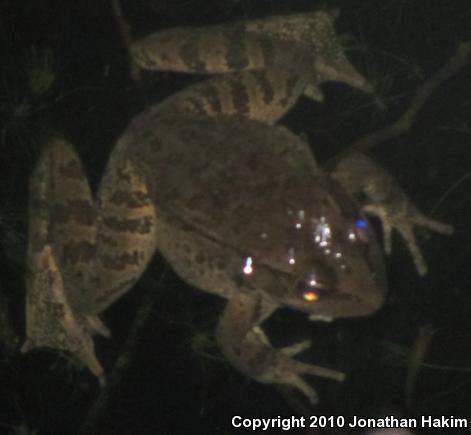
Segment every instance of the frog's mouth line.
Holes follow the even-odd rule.
[[[159,218],[162,219],[162,213],[164,216],[164,220],[172,223],[169,225],[178,225],[182,231],[195,232],[203,236],[210,241],[226,249],[229,249],[235,252],[240,256],[242,260],[251,254],[249,254],[233,244],[229,243],[211,235],[202,228],[194,223],[190,223],[186,220],[177,216],[177,214],[170,208],[163,212],[159,209]],[[257,268],[262,268],[269,271],[274,274],[280,276],[280,281],[285,277],[292,280],[294,276],[282,270],[273,268],[273,267],[262,262],[257,263]]]
[[[267,296],[271,298],[279,304],[285,306],[297,309],[313,316],[313,320],[319,320],[319,314],[309,314],[309,307],[315,307],[320,305],[331,304],[332,306],[338,303],[342,305],[348,304],[361,306],[364,301],[356,294],[336,291],[332,288],[323,292],[321,297],[317,300],[310,301],[302,299],[302,295],[296,295],[296,284],[299,280],[298,276],[273,267],[262,262],[256,264],[257,269],[270,273],[279,284],[283,282],[287,285],[274,286],[267,290]],[[197,225],[177,216],[175,212],[171,209],[166,209],[165,211],[159,210],[159,218],[171,223],[170,225],[178,225],[182,231],[189,232],[195,232],[213,243],[226,249],[231,250],[239,255],[241,259],[241,269],[243,266],[243,259],[247,257],[247,252],[242,250],[233,244],[213,236]],[[340,316],[324,316],[326,318],[335,318]]]
[[[170,212],[167,211],[163,212],[156,207],[159,213],[159,218],[162,219],[162,215],[167,222],[171,222],[171,225],[178,225],[182,231],[195,232],[203,236],[207,239],[221,247],[235,251],[243,259],[250,255],[247,251],[242,250],[233,244],[226,241],[222,240],[207,232],[205,228],[190,222],[180,217],[170,208]],[[281,273],[292,276],[280,270],[271,267],[263,263],[257,263],[258,267],[264,267],[275,273]]]

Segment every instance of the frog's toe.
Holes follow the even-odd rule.
[[[313,101],[321,103],[324,102],[324,95],[322,91],[318,85],[314,83],[308,83],[305,88],[303,94],[306,97],[313,100]]]
[[[426,275],[428,271],[427,265],[423,257],[422,252],[418,244],[413,231],[414,226],[423,227],[434,232],[446,235],[451,235],[453,232],[453,226],[428,218],[418,211],[408,218],[401,219],[401,221],[396,223],[395,227],[402,237],[403,238],[412,257],[417,271],[420,276]]]
[[[392,220],[390,211],[385,208],[385,207],[372,204],[368,204],[363,207],[364,212],[379,219],[383,232],[383,241],[384,249],[387,255],[391,255],[392,249],[392,245],[391,241],[393,228],[398,224]]]
[[[277,364],[263,374],[259,380],[266,383],[278,383],[292,386],[304,394],[312,404],[317,404],[319,400],[316,390],[301,378],[305,375],[310,375],[334,380],[340,382],[344,381],[345,377],[344,373],[331,369],[301,362],[294,359],[289,356],[306,349],[307,342],[303,341],[294,345],[283,348],[278,350]]]
[[[319,402],[319,397],[316,390],[306,382],[299,376],[295,374],[291,373],[285,380],[285,384],[289,385],[302,392],[308,399],[312,405],[317,405]]]
[[[109,338],[111,337],[111,332],[105,324],[95,315],[89,315],[84,318],[86,325],[87,329],[91,335],[101,335],[102,337]]]
[[[287,356],[294,356],[306,350],[311,347],[311,341],[307,339],[286,347],[280,349],[280,352]]]
[[[250,358],[251,362],[256,364],[250,364],[250,369],[246,371],[249,376],[262,383],[270,383],[283,384],[291,386],[302,392],[309,400],[313,404],[318,404],[318,396],[314,388],[301,378],[302,376],[307,375],[325,378],[341,382],[345,379],[345,375],[341,372],[331,369],[297,361],[294,357],[311,347],[311,340],[308,339],[297,342],[291,345],[276,349],[272,347],[271,343],[263,330],[258,326],[254,326],[247,337],[246,344],[250,343],[258,350],[258,354],[269,355],[268,360],[264,358]],[[263,361],[262,366],[258,365],[259,361]]]
[[[420,226],[426,228],[431,231],[445,235],[449,235],[453,234],[454,230],[453,226],[427,217],[420,213],[415,214],[411,219],[415,225]]]
[[[328,368],[296,361],[296,371],[301,374],[311,375],[332,380],[339,382],[343,382],[345,379],[345,373],[332,369]]]
[[[296,362],[296,369],[302,374],[313,375],[326,378],[340,382],[345,381],[345,374],[335,370],[309,364],[298,362]],[[307,397],[311,404],[315,405],[319,403],[319,398],[316,390],[301,378],[301,376],[292,372],[286,376],[284,383],[293,387],[302,392]]]
[[[409,251],[413,259],[414,264],[419,275],[422,276],[426,275],[428,271],[427,265],[420,249],[412,229],[412,225],[406,224],[402,226],[397,226],[398,231],[404,240]]]
[[[387,255],[390,255],[392,250],[391,245],[391,235],[394,228],[398,232],[406,244],[407,248],[412,256],[415,267],[419,275],[423,276],[427,274],[428,268],[414,234],[414,226],[422,227],[434,232],[446,235],[452,234],[454,230],[452,226],[427,217],[410,204],[408,204],[407,210],[400,213],[395,213],[389,208],[382,205],[368,205],[364,207],[365,212],[376,217],[380,220],[383,230],[384,249]]]

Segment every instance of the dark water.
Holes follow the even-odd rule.
[[[455,226],[456,234],[449,238],[417,231],[430,269],[428,277],[418,278],[404,245],[395,237],[393,256],[387,261],[391,294],[384,308],[374,316],[325,324],[310,323],[301,315],[284,311],[269,321],[268,328],[277,346],[310,336],[314,343],[305,360],[345,370],[348,380],[342,385],[314,378],[322,403],[310,413],[319,415],[370,416],[392,413],[416,419],[423,415],[466,417],[471,427],[471,230],[471,62],[430,96],[409,133],[377,146],[371,154],[387,167],[423,211]],[[146,92],[138,91],[129,79],[125,53],[108,2],[58,1],[4,1],[0,3],[0,171],[1,302],[11,314],[11,326],[22,337],[27,186],[29,173],[41,147],[41,139],[51,131],[61,132],[74,143],[83,158],[93,186],[97,184],[112,145],[131,116],[148,105],[194,82],[199,78],[168,73],[145,74]],[[226,363],[216,349],[211,335],[224,302],[188,287],[173,274],[161,258],[156,258],[136,288],[106,312],[104,317],[114,335],[111,340],[97,340],[97,352],[106,369],[110,371],[142,304],[152,303],[151,313],[138,335],[129,365],[89,433],[103,434],[206,433],[245,433],[230,426],[233,415],[270,418],[295,415],[292,405],[274,388],[248,381]],[[335,83],[324,85],[326,100],[321,106],[303,98],[282,122],[295,132],[306,134],[321,162],[343,150],[357,138],[395,120],[405,110],[416,89],[447,61],[460,41],[471,40],[471,4],[467,1],[382,0],[346,1],[248,1],[227,0],[143,1],[122,2],[126,17],[136,38],[171,26],[212,24],[268,15],[308,11],[321,5],[341,8],[337,29],[344,35],[353,64],[376,83],[377,95],[372,97]],[[19,357],[5,351],[0,362],[0,432],[14,433],[14,426],[25,425],[39,434],[75,434],[83,424],[99,391],[95,382],[84,370],[78,370],[66,359],[46,350]],[[406,396],[407,355],[425,325],[435,331],[412,393]],[[458,433],[459,429],[444,429],[440,433]]]

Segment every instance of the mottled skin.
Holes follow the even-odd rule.
[[[247,375],[261,382],[289,384],[301,390],[313,404],[318,400],[315,391],[300,377],[306,373],[342,380],[339,372],[296,361],[293,357],[310,345],[306,341],[281,349],[272,348],[260,324],[282,305],[308,313],[313,320],[366,315],[381,307],[386,289],[382,255],[362,210],[352,197],[361,192],[368,199],[367,210],[380,216],[388,233],[395,226],[405,238],[421,273],[422,260],[411,229],[414,223],[445,233],[450,227],[423,218],[385,172],[364,156],[343,159],[333,172],[335,180],[318,168],[307,143],[283,127],[273,125],[304,94],[321,100],[318,84],[333,79],[369,91],[369,84],[346,59],[332,25],[336,12],[320,11],[309,14],[277,17],[199,29],[179,28],[158,33],[135,43],[132,51],[141,67],[217,75],[181,91],[135,117],[123,133],[113,151],[94,201],[78,157],[69,144],[60,139],[50,140],[31,179],[31,206],[29,259],[30,272],[27,284],[27,339],[23,350],[44,346],[67,351],[103,381],[103,370],[96,358],[91,334],[109,334],[97,316],[136,283],[157,248],[177,272],[189,284],[229,299],[217,329],[217,341],[229,361]],[[382,194],[382,185],[395,195]],[[372,182],[365,176],[368,171],[372,173]]]

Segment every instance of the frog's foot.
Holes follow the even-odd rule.
[[[317,404],[319,401],[318,395],[315,389],[301,378],[305,375],[311,375],[330,379],[341,382],[345,379],[344,373],[334,370],[298,361],[293,358],[295,356],[309,348],[311,344],[310,340],[304,340],[289,346],[278,349],[273,348],[265,334],[260,327],[254,327],[249,333],[244,341],[244,345],[251,348],[249,354],[254,358],[246,362],[245,366],[249,369],[248,375],[259,382],[266,383],[276,383],[289,385],[302,392],[309,400],[313,404]],[[262,364],[257,356],[264,355]]]
[[[390,255],[392,250],[391,245],[391,238],[392,230],[395,229],[401,236],[404,240],[409,251],[413,259],[417,272],[422,276],[427,274],[428,268],[413,232],[414,226],[422,227],[434,232],[446,235],[450,235],[454,232],[452,226],[427,217],[420,212],[406,197],[402,198],[407,201],[400,210],[395,210],[391,207],[387,207],[384,203],[380,204],[371,204],[364,206],[364,211],[369,214],[377,217],[381,222],[383,229],[384,248],[387,255]]]
[[[36,348],[46,347],[67,352],[80,366],[87,367],[98,379],[102,386],[105,382],[104,371],[96,356],[92,337],[92,333],[100,333],[106,336],[109,332],[96,316],[83,315],[76,312],[69,303],[64,287],[63,279],[49,245],[45,245],[41,251],[33,255],[31,261],[35,267],[29,281],[26,305],[27,320],[26,331],[27,339],[21,349],[22,353],[26,353]]]
[[[332,175],[345,188],[347,192],[358,198],[364,212],[377,217],[381,221],[383,228],[385,252],[390,255],[391,251],[391,233],[394,228],[404,240],[412,256],[417,272],[422,276],[427,273],[427,266],[413,232],[414,226],[420,226],[435,232],[447,235],[452,234],[453,230],[451,226],[429,218],[422,214],[414,205],[403,190],[388,172],[365,155],[358,153],[351,153],[338,162]]]
[[[308,98],[316,102],[322,103],[325,99],[324,95],[322,91],[316,82],[311,82],[306,85],[303,92],[303,95]]]

